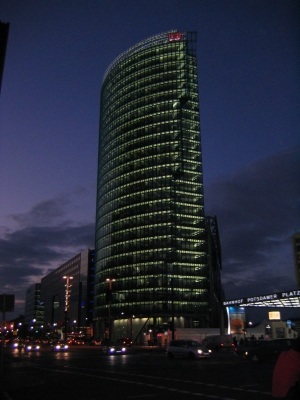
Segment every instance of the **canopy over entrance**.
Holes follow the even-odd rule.
[[[228,307],[232,306],[249,307],[291,307],[295,308],[300,307],[300,290],[295,290],[289,291],[276,293],[250,297],[235,299],[231,300],[227,300],[223,302],[223,306]]]

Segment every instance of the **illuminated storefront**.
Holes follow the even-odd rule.
[[[270,332],[277,330],[276,338],[287,337],[285,334],[280,332],[281,329],[283,333],[286,328],[283,323],[279,323],[281,318],[280,313],[277,309],[288,308],[300,308],[300,291],[299,289],[262,295],[223,301],[223,306],[226,307],[228,320],[228,333],[236,335],[245,334],[248,328],[252,329],[247,325],[245,308],[248,307],[270,308],[274,310],[268,312],[268,319],[270,324],[265,327],[263,335],[266,337],[270,337]],[[288,330],[292,327],[290,326]]]

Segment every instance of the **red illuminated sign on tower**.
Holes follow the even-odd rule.
[[[173,32],[175,33],[169,33],[168,36],[168,40],[171,41],[178,41],[182,39],[182,33],[178,32]]]

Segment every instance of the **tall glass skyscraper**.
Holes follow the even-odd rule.
[[[197,32],[185,32],[171,31],[148,38],[118,56],[107,69],[102,83],[98,163],[96,223],[94,319],[100,336],[114,332],[115,336],[125,335],[120,326],[127,320],[131,325],[129,335],[135,336],[147,324],[157,330],[171,321],[175,327],[206,327],[210,324],[208,312],[211,308],[210,277],[207,242],[206,220],[204,214],[202,166],[196,50]],[[136,324],[134,333],[132,324]]]

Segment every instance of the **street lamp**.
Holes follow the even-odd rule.
[[[65,291],[65,334],[64,339],[67,340],[67,325],[68,319],[67,317],[69,309],[69,300],[71,292],[71,288],[72,286],[70,282],[73,278],[72,276],[63,276],[63,280],[64,278],[66,280]]]
[[[109,284],[108,297],[107,295],[109,302],[109,322],[108,335],[111,340],[111,309],[112,291],[112,282],[113,282],[116,280],[114,279],[107,278],[106,280]]]

